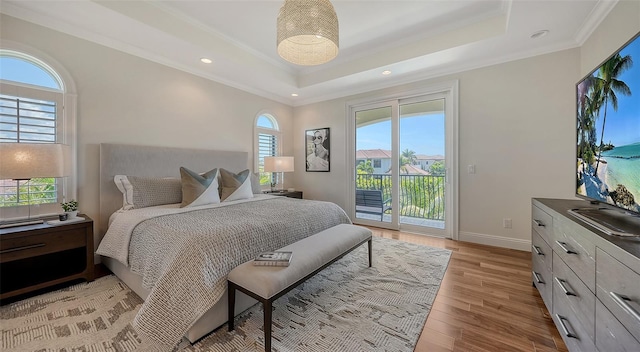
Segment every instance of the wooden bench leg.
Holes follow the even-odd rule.
[[[228,280],[228,331],[233,331],[234,329],[234,321],[235,297],[236,285]]]
[[[372,240],[371,238],[368,242],[368,251],[369,267],[372,267]]]
[[[265,352],[271,352],[271,346],[272,324],[272,304],[271,300],[264,300],[263,303],[264,322],[263,329],[264,327],[265,345]]]

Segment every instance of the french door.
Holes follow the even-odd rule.
[[[415,93],[390,99],[373,102],[354,103],[349,106],[352,168],[350,172],[350,215],[354,223],[452,238],[457,238],[457,166],[457,140],[457,116],[455,98],[456,83],[453,89],[430,93]]]

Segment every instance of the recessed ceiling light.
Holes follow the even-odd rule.
[[[211,64],[212,62],[212,60],[207,58],[201,58],[200,61],[207,64]]]
[[[381,73],[384,75],[390,75],[391,73],[391,71],[390,70],[386,70]]]
[[[291,96],[294,97],[298,97],[298,94],[296,93],[292,93]]]
[[[537,39],[542,37],[548,34],[549,32],[549,30],[541,30],[534,33],[529,37],[532,39]]]

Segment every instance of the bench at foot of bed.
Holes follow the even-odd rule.
[[[255,266],[252,261],[242,264],[231,271],[228,276],[228,306],[229,318],[228,323],[229,331],[234,330],[234,321],[235,291],[239,290],[263,303],[264,321],[265,351],[271,351],[272,303],[278,298],[364,243],[368,241],[368,265],[372,266],[372,234],[370,230],[360,226],[348,224],[340,224],[303,239],[279,250],[293,252],[290,264],[286,267],[264,266]]]

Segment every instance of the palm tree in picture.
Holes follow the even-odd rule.
[[[598,152],[598,157],[596,161],[596,165],[593,176],[597,176],[597,172],[604,143],[603,139],[606,121],[608,103],[610,102],[613,109],[617,112],[618,106],[618,101],[617,94],[621,94],[626,96],[631,95],[631,91],[626,83],[617,79],[621,74],[632,66],[633,62],[631,56],[627,55],[623,57],[618,53],[602,65],[599,70],[599,76],[595,78],[597,80],[602,92],[604,110],[600,144]]]
[[[597,87],[594,77],[590,77],[579,86],[578,115],[578,127],[579,135],[578,151],[577,155],[582,158],[583,162],[590,166],[593,160],[595,145],[595,141],[592,142],[590,136],[594,135],[595,131],[595,123],[601,109],[603,101],[601,94],[602,90]]]

